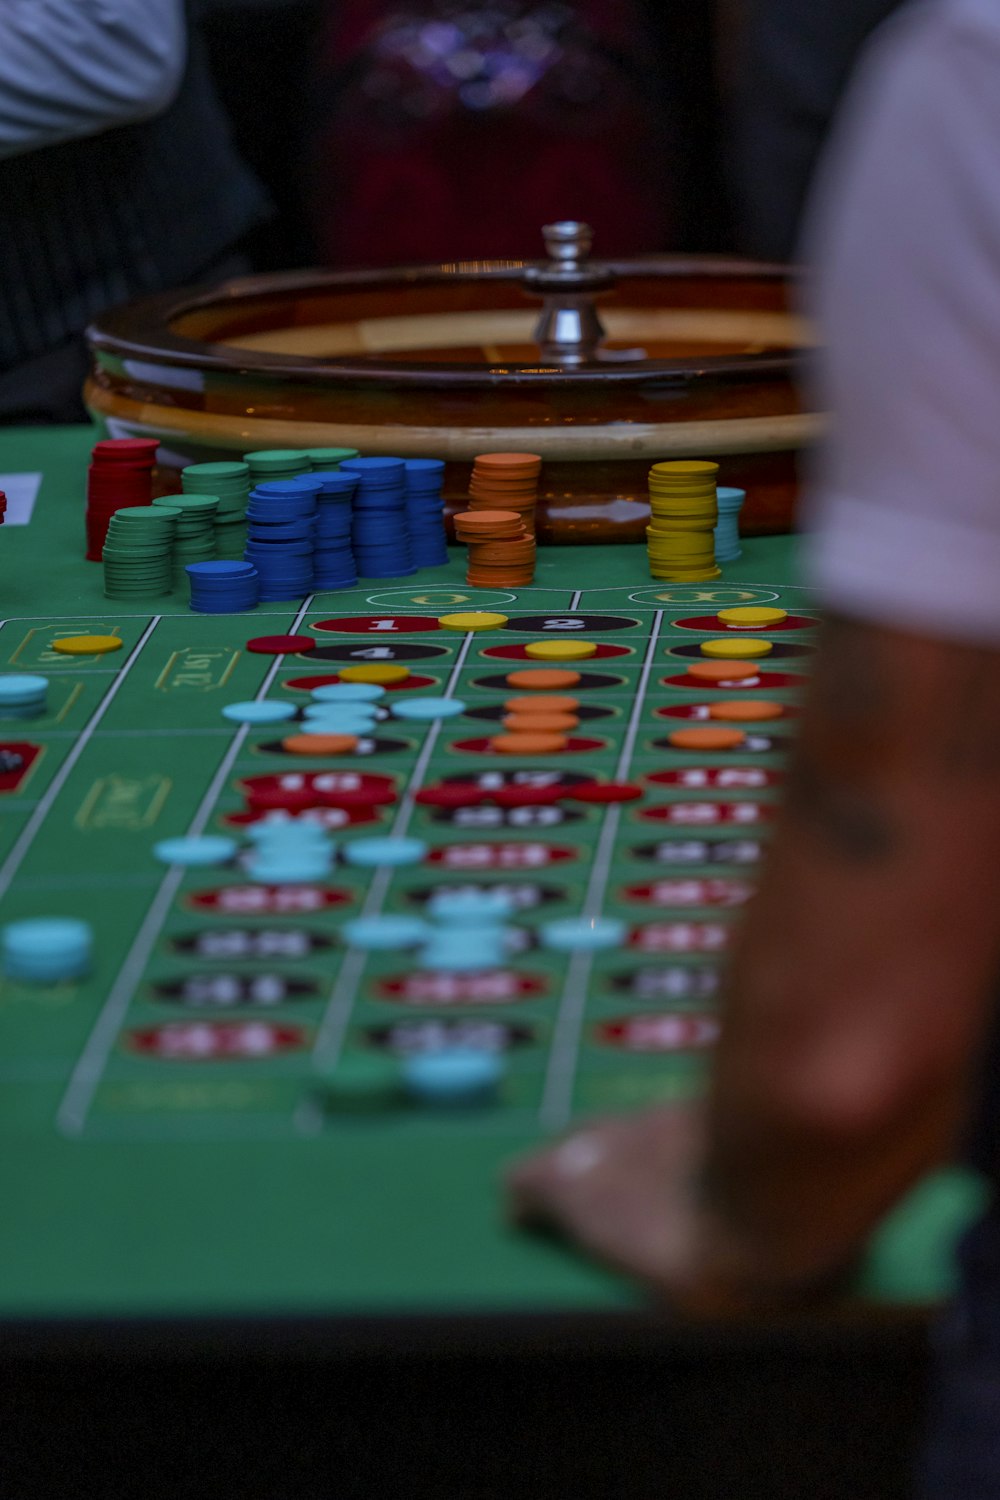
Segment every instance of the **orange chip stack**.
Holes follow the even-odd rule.
[[[517,512],[522,519],[529,537],[535,536],[535,511],[542,460],[538,455],[523,453],[495,453],[481,455],[475,458],[469,493],[469,509],[476,510],[500,508]]]
[[[528,534],[520,514],[513,510],[479,509],[457,513],[454,518],[456,539],[469,546],[467,582],[477,587],[524,586],[533,582],[535,563],[535,538]]]

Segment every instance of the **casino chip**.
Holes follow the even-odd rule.
[[[397,719],[420,721],[442,720],[461,715],[466,710],[466,703],[460,699],[443,697],[421,697],[404,699],[392,704],[392,716]]]
[[[782,608],[755,606],[727,607],[718,611],[716,616],[724,625],[747,628],[764,628],[782,623],[788,616],[788,612]]]
[[[284,721],[295,717],[297,711],[294,704],[275,701],[260,700],[234,703],[224,706],[221,711],[224,717],[233,722],[250,725],[266,725]]]
[[[563,952],[595,952],[623,946],[628,930],[627,924],[621,919],[607,917],[601,918],[578,917],[558,919],[542,924],[540,931],[542,945],[551,950]]]
[[[369,917],[359,917],[344,923],[340,932],[349,946],[369,951],[397,951],[417,946],[426,940],[429,931],[428,924],[419,918],[392,914]]]
[[[389,663],[362,663],[346,666],[339,670],[338,675],[342,682],[372,684],[385,686],[404,681],[410,676],[410,669],[401,665]]]
[[[402,1062],[403,1086],[409,1097],[417,1103],[435,1107],[465,1107],[484,1104],[493,1099],[504,1076],[505,1065],[503,1056],[495,1050],[460,1048],[455,1047],[433,1052],[415,1053]]]
[[[356,840],[344,846],[343,857],[347,863],[354,866],[373,867],[384,866],[399,867],[422,862],[428,851],[428,845],[421,840],[413,838],[376,837]]]
[[[525,647],[526,654],[534,659],[557,662],[587,659],[595,655],[598,648],[596,643],[577,639],[555,639],[528,642]]]
[[[508,685],[522,692],[551,692],[563,688],[575,687],[581,680],[581,673],[572,669],[558,669],[532,668],[512,671],[505,675]]]
[[[701,642],[700,649],[703,655],[724,660],[734,660],[758,658],[768,655],[773,650],[773,643],[766,640],[735,636],[730,638],[712,639]]]
[[[783,705],[779,702],[758,699],[732,699],[713,703],[709,707],[709,716],[714,720],[740,722],[760,722],[781,718],[785,711]]]
[[[445,629],[463,632],[498,629],[508,622],[508,617],[500,613],[481,611],[454,613],[439,617],[438,624]]]
[[[59,653],[69,655],[98,655],[110,653],[120,649],[123,644],[121,638],[111,635],[79,635],[70,637],[65,637],[52,641],[51,648]]]
[[[741,730],[720,727],[716,728],[699,726],[672,731],[666,738],[675,749],[713,751],[733,749],[743,744],[747,738]]]
[[[491,748],[498,753],[514,755],[539,755],[555,753],[565,749],[567,742],[567,736],[561,733],[520,731],[494,736],[490,739]]]
[[[238,845],[234,839],[220,835],[203,835],[194,837],[176,837],[160,841],[154,845],[153,852],[157,859],[167,864],[199,867],[227,863],[235,857]]]
[[[45,984],[62,982],[83,977],[89,972],[92,964],[93,934],[89,923],[78,919],[58,917],[42,917],[17,920],[0,929],[0,964],[7,978],[27,983]]]
[[[320,703],[373,702],[385,696],[385,688],[375,683],[351,681],[343,681],[321,685],[310,690],[313,701]]]
[[[348,755],[357,749],[359,735],[341,732],[333,733],[319,733],[305,732],[284,738],[281,742],[283,749],[292,754],[310,756]]]
[[[756,677],[761,669],[750,662],[730,661],[696,660],[688,663],[685,669],[687,675],[697,680],[711,683],[742,680]]]
[[[246,649],[251,652],[261,654],[299,654],[314,650],[317,642],[314,637],[302,635],[289,634],[285,635],[261,636],[246,641]]]

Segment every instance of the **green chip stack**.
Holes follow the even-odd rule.
[[[173,580],[172,559],[175,532],[179,511],[164,504],[121,508],[111,518],[103,551],[104,589],[105,597],[121,599],[171,593]]]
[[[153,501],[154,506],[175,510],[176,522],[172,557],[173,583],[175,588],[182,588],[188,580],[184,570],[189,564],[216,560],[216,538],[214,521],[219,504],[219,497],[195,493],[161,497]]]
[[[721,572],[716,562],[714,533],[718,518],[716,487],[718,464],[706,461],[676,461],[657,464],[650,470],[649,481],[651,520],[646,532],[651,574],[654,578],[682,582],[695,582],[717,578]]]
[[[337,472],[341,463],[360,456],[359,450],[351,448],[339,448],[332,447],[305,450],[305,455],[308,459],[313,472]]]
[[[214,516],[215,535],[215,558],[241,561],[246,543],[246,525],[245,516],[250,485],[250,467],[240,460],[188,465],[181,473],[182,490],[187,494],[200,494],[218,498],[218,508]]]
[[[276,449],[255,451],[244,455],[250,474],[250,487],[267,482],[290,478],[312,472],[312,465],[306,452],[301,450],[288,450]]]

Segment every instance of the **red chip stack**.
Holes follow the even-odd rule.
[[[0,525],[3,525],[5,521],[5,515],[7,507],[7,498],[5,493],[0,490]]]
[[[152,503],[152,474],[158,443],[157,439],[130,438],[101,440],[94,445],[88,474],[86,520],[87,560],[101,561],[108,525],[113,514],[121,508],[148,505]]]

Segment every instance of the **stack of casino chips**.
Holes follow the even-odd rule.
[[[352,548],[352,501],[359,482],[356,475],[338,470],[328,471],[314,471],[311,477],[321,485],[317,498],[318,515],[314,538],[314,590],[335,590],[354,586],[357,582],[357,567]]]
[[[258,485],[250,494],[247,511],[248,533],[244,559],[255,567],[259,576],[259,597],[262,602],[302,598],[312,590],[314,575],[313,555],[317,522],[317,499],[323,485],[310,473]]]
[[[523,521],[529,536],[535,536],[535,512],[542,461],[539,456],[525,453],[494,453],[476,456],[469,491],[469,509],[503,510],[516,511]]]
[[[5,517],[7,506],[7,497],[4,491],[0,491],[0,525],[5,524]]]
[[[458,512],[454,518],[456,538],[469,547],[466,581],[475,587],[504,587],[525,586],[531,583],[534,576],[536,547],[534,537],[528,534],[521,515],[511,510],[484,510]]]
[[[359,451],[353,448],[339,447],[329,447],[304,450],[304,454],[308,461],[313,472],[321,472],[325,473],[337,471],[341,463],[359,456]]]
[[[256,608],[260,596],[258,572],[251,563],[229,559],[215,560],[188,564],[185,570],[190,586],[190,609],[196,613],[223,614],[244,612]]]
[[[103,548],[104,592],[106,597],[123,599],[170,593],[173,586],[173,548],[179,511],[167,505],[151,505],[122,508],[112,515]]]
[[[746,498],[746,493],[743,489],[720,486],[717,490],[717,498],[719,517],[715,530],[715,556],[718,563],[736,561],[741,555],[742,551],[740,543],[739,515]]]
[[[39,675],[24,673],[0,674],[0,720],[11,719],[29,719],[43,716],[47,710],[48,679]]]
[[[405,464],[406,509],[413,563],[418,569],[441,566],[448,562],[447,541],[444,525],[444,505],[442,497],[444,462],[439,459],[408,459]]]
[[[651,519],[647,534],[650,568],[653,578],[675,581],[693,582],[715,578],[721,574],[715,559],[714,532],[718,519],[716,492],[717,464],[705,461],[676,461],[657,464],[650,470],[649,481]]]
[[[253,451],[244,455],[244,460],[248,465],[251,483],[255,486],[264,483],[286,479],[309,473],[313,469],[308,456],[304,450],[273,449]]]
[[[246,525],[245,516],[250,484],[250,466],[241,460],[188,465],[181,473],[182,490],[187,494],[199,494],[218,497],[218,506],[214,518],[215,540],[215,555],[220,558],[241,559],[246,541]]]
[[[93,930],[88,922],[75,918],[49,916],[21,919],[7,924],[0,932],[0,967],[6,977],[22,983],[48,985],[83,978],[90,972],[93,958]]]
[[[94,446],[88,473],[86,519],[86,558],[92,561],[100,561],[111,517],[120,509],[149,505],[152,498],[152,474],[158,443],[156,439],[132,438],[100,440]]]
[[[184,570],[188,564],[211,560],[216,556],[214,520],[219,501],[215,496],[200,494],[181,494],[161,497],[153,501],[154,507],[165,507],[174,512],[176,518],[172,555],[173,581],[175,587],[182,587],[184,582]]]
[[[353,498],[352,547],[359,577],[367,579],[410,577],[416,570],[412,557],[406,509],[406,467],[404,459],[391,457],[370,457],[346,460],[340,467],[340,472],[358,476],[358,485]]]

